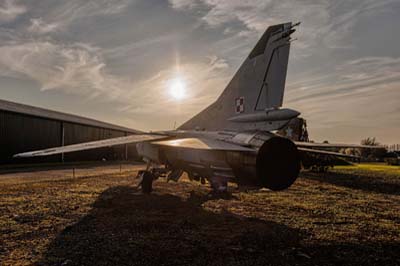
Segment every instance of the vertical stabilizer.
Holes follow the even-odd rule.
[[[234,76],[216,102],[215,102],[188,121],[182,125],[179,129],[190,130],[196,129],[201,130],[243,130],[263,127],[266,122],[238,123],[233,121],[235,117],[247,115],[257,115],[261,114],[267,110],[282,106],[288,62],[290,45],[290,36],[294,31],[292,23],[286,23],[275,25],[268,28]]]

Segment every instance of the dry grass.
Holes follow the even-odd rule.
[[[0,265],[224,265],[400,265],[400,168],[378,165],[359,165],[361,166],[340,167],[326,174],[303,173],[296,183],[289,190],[281,192],[257,191],[246,193],[234,191],[231,199],[215,199],[208,197],[209,188],[185,181],[177,183],[167,183],[161,180],[155,182],[155,194],[143,195],[134,188],[136,181],[132,173],[114,174],[98,172],[97,176],[70,178],[46,178],[36,177],[38,181],[16,178],[14,183],[10,178],[0,181]]]

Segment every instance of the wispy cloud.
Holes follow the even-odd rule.
[[[3,22],[8,22],[13,20],[20,15],[25,13],[27,10],[26,6],[19,4],[17,0],[3,0],[0,4],[0,23]]]
[[[48,34],[62,30],[83,18],[94,17],[99,15],[106,16],[116,15],[124,10],[134,0],[126,0],[116,1],[112,0],[88,1],[71,0],[63,2],[41,13],[42,16],[30,18],[28,26],[18,25],[19,30],[4,28],[0,28],[0,76],[9,76],[33,80],[38,84],[42,91],[51,90],[56,90],[72,94],[94,97],[105,95],[107,99],[118,99],[128,84],[127,79],[110,74],[106,67],[106,63],[99,48],[87,43],[66,40],[56,41]],[[32,3],[22,4],[15,0],[5,0],[0,7],[0,21],[10,21],[19,15],[35,9]]]
[[[335,71],[329,74],[322,76],[317,73],[318,76],[310,76],[306,79],[301,81],[299,80],[287,86],[288,90],[286,99],[288,103],[310,101],[314,101],[323,98],[328,101],[331,96],[346,96],[354,91],[367,90],[373,89],[376,85],[391,84],[396,83],[400,86],[400,57],[364,57],[358,59],[350,60],[340,65],[336,66]]]
[[[79,95],[86,98],[118,103],[118,111],[130,115],[151,116],[156,113],[160,116],[179,115],[181,122],[202,109],[205,103],[211,103],[223,88],[227,77],[225,71],[230,67],[225,60],[214,55],[205,57],[202,61],[188,63],[184,63],[169,67],[145,79],[133,81],[127,78],[111,74],[103,58],[101,49],[88,44],[76,43],[68,45],[47,41],[40,41],[30,42],[20,40],[17,45],[14,39],[14,43],[0,46],[0,76],[10,76],[16,78],[33,80],[38,84],[42,91],[52,90],[74,95]],[[186,98],[181,110],[176,108],[177,103],[168,92],[170,81],[177,78],[183,79],[187,87]]]
[[[98,16],[106,16],[115,15],[124,11],[129,5],[136,0],[90,0],[86,1],[74,0],[70,0],[61,2],[53,8],[49,10],[39,18],[31,19],[31,24],[29,28],[32,31],[43,33],[47,33],[57,29],[64,29],[74,23],[78,23],[82,19]]]
[[[177,9],[192,8],[197,7],[198,5],[198,1],[192,0],[169,0],[169,2],[173,8]]]
[[[356,133],[349,132],[349,128],[358,133],[376,128],[374,124],[393,130],[393,124],[400,128],[399,121],[400,54],[398,49],[400,38],[395,34],[399,20],[400,4],[398,0],[364,0],[344,1],[322,0],[179,0],[159,1],[133,0],[72,0],[64,1],[42,0],[38,1],[0,0],[0,76],[24,80],[24,95],[45,96],[50,92],[62,102],[66,99],[89,102],[94,106],[109,106],[105,113],[116,122],[124,121],[128,126],[150,129],[160,129],[174,120],[185,120],[215,100],[266,28],[275,23],[302,21],[299,31],[293,36],[299,40],[293,43],[290,57],[285,104],[301,111],[310,123],[312,136],[321,136],[336,132],[357,138]],[[184,80],[188,89],[185,101],[177,102],[171,98],[168,91],[169,81],[179,76]],[[92,115],[95,111],[88,110],[84,115]],[[389,134],[373,130],[384,137]],[[73,105],[70,101],[65,107]],[[333,131],[332,127],[340,128]]]
[[[301,110],[303,114],[308,120],[317,136],[325,134],[327,139],[351,139],[359,142],[361,132],[358,128],[364,128],[365,134],[389,135],[400,130],[400,122],[397,110],[399,104],[400,92],[400,57],[365,57],[345,62],[336,67],[334,72],[323,76],[314,76],[288,84],[288,89],[285,102],[288,106]],[[341,135],[328,134],[330,129],[337,129]],[[389,130],[384,134],[379,131],[380,127]]]
[[[96,48],[78,43],[69,45],[58,44],[46,41],[38,42],[22,42],[19,44],[12,44],[0,46],[0,74],[22,78],[29,78],[40,84],[41,90],[63,90],[64,92],[82,95],[96,96],[102,94],[112,98],[116,97],[120,94],[119,81],[117,78],[110,75],[105,71],[105,64],[99,56],[95,53]]]
[[[169,0],[172,6],[177,9],[182,11],[193,10],[200,6],[204,6],[209,10],[200,18],[211,27],[225,25],[227,29],[231,30],[229,23],[236,21],[241,22],[249,31],[259,35],[270,25],[291,21],[294,22],[300,21],[302,24],[301,29],[302,33],[296,45],[296,49],[302,49],[302,55],[311,55],[316,46],[321,45],[333,48],[345,48],[350,46],[342,41],[351,31],[358,19],[363,15],[368,14],[372,11],[376,13],[385,10],[391,10],[396,1],[394,0],[375,1],[369,0],[359,0],[348,2],[336,2],[327,0],[317,1],[302,0],[298,1],[282,0],[283,1],[263,0],[246,1],[238,0]],[[242,30],[237,33],[242,35]]]
[[[53,23],[47,24],[49,23],[44,22],[42,18],[36,18],[30,20],[31,24],[28,28],[28,31],[36,33],[43,34],[51,32],[57,29],[58,25],[57,23]]]

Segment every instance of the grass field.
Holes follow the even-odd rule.
[[[290,189],[280,192],[262,190],[246,192],[233,191],[231,199],[213,199],[208,196],[209,188],[187,180],[177,183],[167,183],[162,180],[156,181],[153,195],[143,195],[135,189],[134,172],[141,167],[133,166],[132,170],[113,173],[103,169],[93,169],[91,176],[79,175],[73,178],[63,171],[61,176],[57,171],[32,173],[28,176],[0,176],[0,265],[7,265],[326,265],[400,265],[400,167],[370,164],[338,167],[323,175],[305,171]]]
[[[400,176],[400,166],[392,166],[388,165],[385,163],[364,163],[362,164],[357,164],[350,166],[336,166],[334,170],[336,171],[334,172],[341,172],[353,174],[359,175],[357,174],[370,175],[375,175],[379,174],[381,176]]]

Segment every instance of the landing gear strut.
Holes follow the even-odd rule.
[[[152,172],[148,171],[146,171],[143,175],[142,181],[141,184],[141,188],[143,193],[146,194],[150,194],[152,191],[152,185],[154,180],[154,176]]]
[[[139,171],[138,176],[138,178],[141,178],[141,180],[138,185],[138,189],[140,186],[142,193],[146,194],[150,194],[152,191],[152,186],[153,182],[156,178],[152,171],[146,170],[142,170],[144,171]]]
[[[222,196],[228,195],[228,178],[218,176],[214,176],[209,180],[211,184],[212,190],[213,188],[212,194]]]

